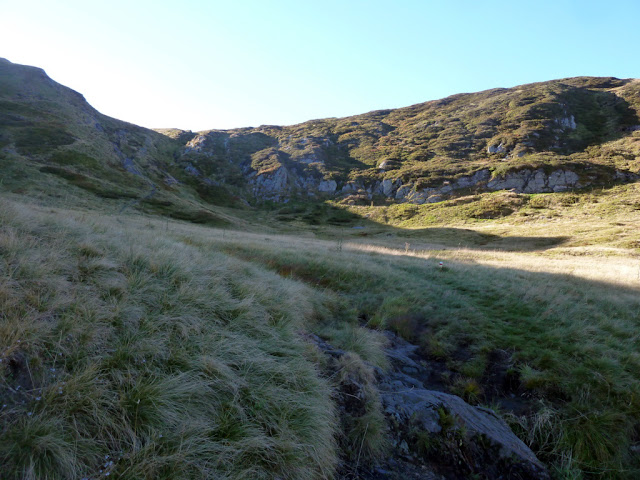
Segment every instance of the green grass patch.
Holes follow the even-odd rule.
[[[25,127],[18,130],[14,133],[14,142],[18,151],[23,154],[43,153],[51,150],[57,147],[72,144],[75,140],[74,136],[61,127],[53,126],[34,126],[32,127]]]

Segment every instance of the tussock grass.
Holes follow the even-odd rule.
[[[381,401],[376,385],[375,375],[371,366],[366,364],[358,354],[345,354],[338,362],[338,369],[335,380],[344,397],[347,414],[342,417],[343,424],[341,429],[344,433],[341,443],[342,447],[350,458],[355,459],[356,464],[369,464],[373,461],[378,460],[387,451],[389,446],[386,434],[386,421],[382,412]]]
[[[337,461],[337,422],[328,381],[322,377],[312,352],[298,332],[330,324],[341,305],[337,297],[202,246],[194,234],[158,235],[153,224],[130,218],[89,217],[83,213],[47,211],[3,201],[0,211],[0,459],[4,478],[78,478],[111,475],[124,478],[331,478]]]

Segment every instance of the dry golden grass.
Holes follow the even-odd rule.
[[[463,248],[447,249],[439,249],[434,245],[431,250],[411,251],[362,243],[348,242],[342,247],[348,250],[377,253],[384,255],[414,257],[414,258],[450,260],[460,263],[477,264],[500,268],[511,268],[529,272],[548,273],[556,275],[569,275],[584,279],[602,282],[640,290],[640,256],[629,250],[621,249],[590,247],[558,248],[540,253],[509,252],[493,250],[483,250]]]

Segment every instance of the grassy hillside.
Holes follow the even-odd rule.
[[[181,155],[181,144],[162,134],[102,115],[90,106],[80,94],[51,80],[42,69],[19,65],[0,59],[0,166],[3,172],[1,182],[2,190],[44,198],[55,203],[62,194],[77,197],[98,197],[100,204],[111,204],[203,223],[220,224],[224,221],[216,215],[214,205],[240,205],[226,187],[211,188],[199,177],[189,174],[175,161]]]
[[[526,168],[542,168],[548,171],[565,167],[577,173],[583,184],[607,185],[624,180],[616,172],[640,173],[640,81],[609,78],[579,77],[460,95],[399,109],[380,111],[345,118],[314,120],[294,126],[273,126],[193,133],[172,129],[152,131],[99,114],[78,93],[54,82],[40,68],[21,66],[0,59],[0,164],[4,170],[3,187],[13,192],[56,197],[62,185],[71,185],[104,199],[127,202],[131,208],[203,223],[221,224],[215,213],[218,206],[242,208],[249,201],[318,194],[320,181],[336,181],[338,193],[347,182],[355,182],[349,194],[351,203],[366,203],[372,200],[371,186],[387,178],[416,190],[442,186],[463,175],[487,168],[493,177]],[[266,196],[254,183],[286,170],[287,178],[268,186]],[[378,193],[378,201],[394,202]],[[467,188],[455,195],[474,193]]]
[[[461,95],[399,109],[378,111],[345,118],[315,120],[292,126],[265,126],[224,131],[192,132],[165,131],[170,137],[184,141],[188,148],[200,152],[199,165],[230,162],[259,175],[266,174],[282,166],[297,176],[325,179],[368,182],[385,179],[401,179],[403,183],[411,182],[418,188],[440,186],[443,182],[487,167],[497,176],[511,170],[568,165],[586,179],[597,172],[604,172],[604,183],[612,182],[615,169],[638,173],[640,146],[640,81],[609,78],[577,77]]]
[[[25,206],[3,199],[0,211],[0,406],[0,461],[3,478],[96,478],[111,474],[118,478],[329,478],[336,467],[338,430],[330,380],[321,377],[318,355],[300,333],[319,331],[347,350],[355,349],[370,361],[381,361],[375,333],[365,331],[340,311],[344,303],[331,292],[317,290],[229,256],[207,244],[208,230],[133,217],[106,217],[79,211],[63,211]]]
[[[339,234],[335,227],[325,227],[324,233],[336,235],[333,240],[236,236],[212,239],[213,244],[242,259],[258,262],[287,277],[342,294],[371,328],[391,328],[420,346],[427,362],[443,366],[442,382],[448,390],[471,401],[492,405],[509,418],[514,429],[553,467],[558,478],[633,478],[640,471],[636,455],[639,411],[637,330],[640,325],[640,262],[638,254],[638,218],[626,218],[636,249],[621,248],[616,232],[607,226],[625,218],[626,212],[585,225],[578,216],[570,218],[570,209],[564,218],[540,219],[527,225],[500,223],[453,223],[421,230],[375,232],[374,227]],[[612,203],[621,192],[609,192]],[[598,238],[588,229],[601,230]]]
[[[619,241],[639,242],[637,219],[630,210],[601,218],[593,208],[608,212],[639,198],[636,185],[588,194],[566,207],[561,200],[532,210],[547,213],[521,222],[515,216],[494,220],[454,217],[430,228],[400,229],[366,220],[337,226],[322,220],[314,226],[295,219],[281,225],[293,235],[214,229],[148,217],[35,207],[3,197],[0,223],[2,396],[0,458],[9,478],[68,478],[110,473],[128,478],[329,478],[344,452],[370,462],[385,446],[384,424],[374,395],[369,415],[343,432],[333,400],[340,378],[323,376],[323,357],[305,339],[306,333],[316,333],[359,359],[385,366],[378,329],[389,328],[420,345],[425,361],[442,367],[439,387],[498,410],[559,478],[633,478],[639,472],[636,455],[639,409],[637,336],[640,289],[638,248]],[[372,219],[386,207],[368,209]],[[355,370],[372,368],[360,360]]]

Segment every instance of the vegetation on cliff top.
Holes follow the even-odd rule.
[[[340,180],[377,180],[391,178],[426,186],[438,185],[443,181],[487,167],[497,174],[517,168],[572,164],[582,172],[595,165],[636,172],[640,171],[638,160],[640,141],[634,130],[639,124],[640,81],[609,78],[578,77],[468,94],[462,94],[400,109],[379,111],[338,119],[322,119],[291,126],[265,126],[224,131],[202,132],[190,140],[214,162],[227,161],[259,171],[262,165],[255,165],[255,156],[271,158],[270,169],[282,166],[300,175]],[[173,132],[172,137],[176,138],[187,133]]]

